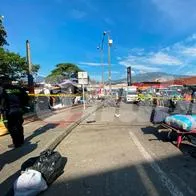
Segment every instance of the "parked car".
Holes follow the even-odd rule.
[[[175,90],[179,92],[182,92],[183,88],[184,89],[183,85],[172,85],[168,86],[168,89],[171,90]]]
[[[160,92],[161,96],[169,98],[173,98],[171,99],[175,98],[178,99],[182,98],[182,95],[176,90],[160,90]]]

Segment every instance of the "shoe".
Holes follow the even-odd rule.
[[[16,143],[15,148],[19,148],[19,147],[23,146],[24,142],[23,143],[17,144]]]
[[[16,145],[12,144],[8,145],[8,148],[12,148],[12,149],[21,147],[24,143],[20,144],[18,144]]]
[[[115,114],[115,117],[119,118],[120,116],[120,114]]]
[[[8,148],[15,148],[14,144],[10,144],[9,146],[8,144]]]

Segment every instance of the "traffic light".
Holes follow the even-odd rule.
[[[127,67],[127,82],[128,86],[131,86],[131,67],[129,67],[131,66]]]

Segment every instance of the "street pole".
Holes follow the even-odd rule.
[[[104,50],[100,49],[100,62],[102,66],[102,85],[104,91],[104,69],[103,56],[103,51]]]
[[[83,109],[85,110],[86,109],[85,104],[84,96],[85,98],[84,93],[84,83],[82,84],[83,94]],[[84,81],[83,80],[83,82],[84,82]]]
[[[29,92],[30,94],[34,94],[34,83],[32,73],[32,66],[30,52],[30,44],[28,40],[26,42],[26,55],[28,67],[28,82]]]
[[[32,73],[32,67],[30,55],[30,44],[28,40],[26,42],[26,55],[28,67],[28,87],[29,93],[34,95],[35,94],[34,89],[34,83]],[[35,112],[35,97],[33,96],[34,97],[30,97],[30,107],[32,112]]]
[[[102,84],[102,88],[105,96],[104,83],[104,69],[103,54],[103,50],[104,38],[106,34],[106,33],[104,30],[101,42],[101,44],[96,48],[99,49],[100,53],[100,64],[102,67],[102,83],[101,81]]]
[[[106,32],[103,32],[103,34],[101,46],[101,51],[100,49],[101,54],[100,59],[101,59],[102,69],[102,81],[104,96],[105,94],[104,81],[104,68],[103,55],[103,48],[104,40]]]
[[[111,50],[112,40],[110,38],[109,33],[107,33],[108,37],[108,73],[109,87],[109,94],[111,94]]]
[[[27,57],[28,71],[30,75],[32,71],[31,59],[30,54],[30,44],[28,40],[26,42],[26,53]]]

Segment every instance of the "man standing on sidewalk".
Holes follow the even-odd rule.
[[[15,148],[20,147],[24,142],[23,127],[22,125],[24,120],[23,119],[23,112],[26,106],[28,106],[28,96],[24,89],[11,84],[11,79],[10,81],[8,77],[2,76],[0,78],[0,109],[3,114],[6,121],[7,121],[6,125],[9,132],[12,138],[13,143]]]

